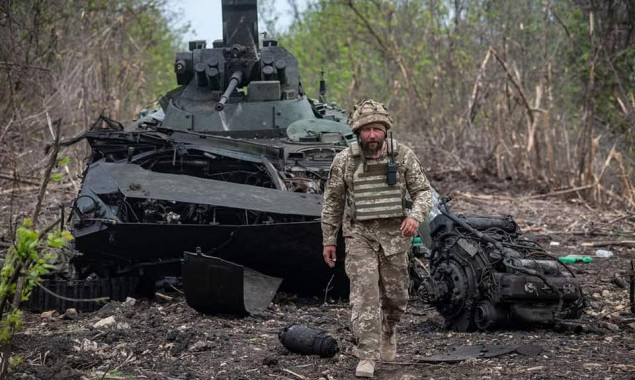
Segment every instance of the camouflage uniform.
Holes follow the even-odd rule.
[[[335,245],[338,232],[341,224],[346,246],[346,257],[345,268],[350,281],[350,301],[352,308],[351,320],[359,358],[375,360],[378,356],[382,332],[392,332],[406,308],[408,297],[408,272],[407,253],[411,238],[401,236],[400,227],[405,215],[365,220],[356,220],[355,215],[355,200],[353,172],[361,165],[371,164],[375,161],[386,162],[386,155],[377,159],[372,159],[354,156],[354,148],[349,147],[335,157],[330,170],[329,179],[325,189],[322,216],[323,246]],[[431,208],[431,195],[429,183],[414,152],[403,144],[396,144],[398,148],[398,187],[401,191],[402,200],[409,194],[413,201],[413,206],[408,216],[422,222]]]

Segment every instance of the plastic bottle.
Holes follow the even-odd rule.
[[[610,258],[614,256],[612,251],[608,250],[600,249],[598,249],[595,254],[596,257]]]
[[[424,243],[421,237],[417,236],[412,239],[412,242],[411,251],[415,257],[424,257],[429,258],[430,254],[430,250],[429,249]]]
[[[577,255],[569,255],[565,256],[562,256],[558,258],[559,261],[565,264],[573,264],[578,262],[589,263],[593,261],[592,257],[587,256]]]

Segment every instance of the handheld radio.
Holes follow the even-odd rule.
[[[394,186],[397,182],[397,165],[399,165],[395,162],[394,155],[394,149],[392,136],[392,132],[390,132],[389,155],[390,156],[389,161],[386,166],[386,172],[387,184],[390,186]]]

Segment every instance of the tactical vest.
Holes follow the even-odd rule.
[[[358,142],[350,145],[352,158],[347,172],[352,174],[352,186],[353,200],[350,205],[353,218],[360,221],[374,219],[391,218],[404,216],[404,202],[401,184],[403,180],[402,167],[397,174],[397,183],[391,186],[387,184],[386,166],[390,158],[390,154],[380,160],[365,160],[362,156]],[[396,140],[392,140],[393,144],[395,162],[401,163],[403,156],[398,147]]]

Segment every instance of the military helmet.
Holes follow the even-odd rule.
[[[350,125],[352,130],[356,133],[364,126],[371,123],[379,123],[384,125],[387,130],[391,128],[393,122],[386,108],[382,103],[372,100],[366,100],[355,106],[354,111],[350,119]]]

